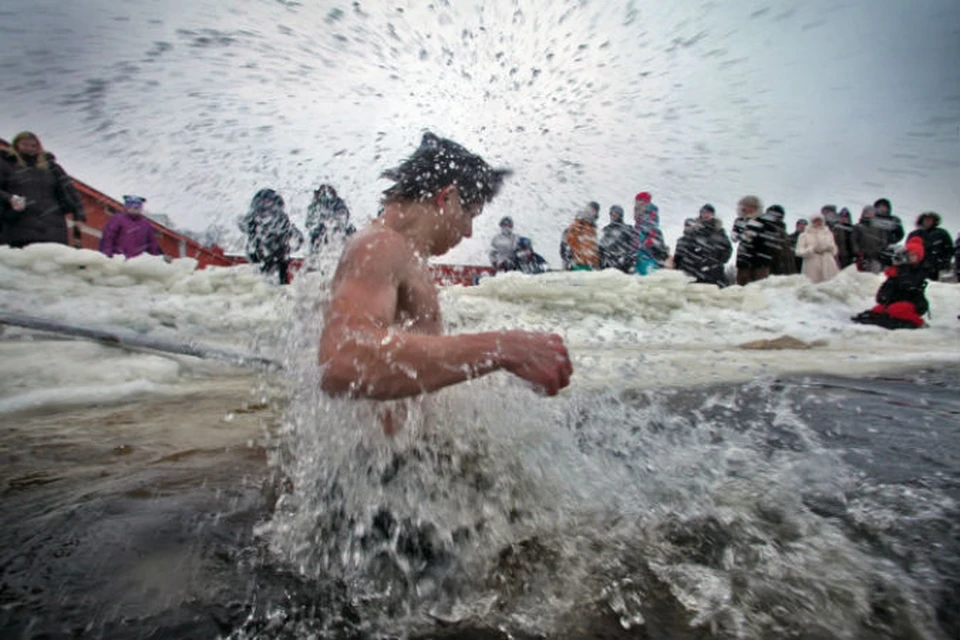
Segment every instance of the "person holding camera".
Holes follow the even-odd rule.
[[[894,254],[894,265],[887,268],[884,273],[887,278],[876,293],[876,306],[852,318],[853,322],[880,326],[888,329],[917,328],[924,326],[922,315],[928,312],[929,304],[924,294],[927,284],[926,271],[921,265],[925,255],[923,242],[918,236],[908,239],[904,249]]]

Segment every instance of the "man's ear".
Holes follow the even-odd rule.
[[[458,191],[456,185],[452,184],[441,189],[436,196],[436,203],[438,207],[443,208],[447,206],[452,202],[451,198],[455,198],[458,197]]]

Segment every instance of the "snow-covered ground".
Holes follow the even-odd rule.
[[[746,287],[717,288],[690,284],[679,272],[661,272],[643,279],[611,271],[588,273],[551,273],[536,277],[508,274],[483,280],[479,286],[443,288],[441,299],[448,331],[455,333],[510,328],[543,329],[563,334],[574,357],[573,389],[610,386],[655,387],[744,380],[759,375],[816,372],[853,376],[931,363],[960,362],[960,285],[931,283],[927,292],[933,315],[926,329],[894,332],[851,323],[849,317],[870,306],[883,277],[846,270],[832,281],[815,286],[801,276],[773,277]],[[298,286],[280,288],[269,283],[249,266],[195,271],[192,259],[165,262],[150,255],[128,261],[56,245],[36,245],[20,251],[0,246],[0,310],[85,325],[130,331],[152,337],[276,355],[282,346],[268,344],[298,309],[295,296],[321,296],[322,287],[315,274],[307,274]],[[236,369],[191,357],[131,352],[83,340],[66,340],[6,326],[0,340],[0,412],[127,399],[142,393],[183,394],[201,379],[231,374]],[[753,350],[740,348],[744,343],[787,335],[815,346],[807,349]]]

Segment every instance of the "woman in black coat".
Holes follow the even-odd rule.
[[[0,151],[0,213],[6,243],[13,247],[22,247],[35,243],[49,242],[68,244],[65,214],[72,214],[75,221],[85,221],[83,206],[70,178],[50,153],[45,152],[37,136],[29,132],[22,132],[13,139],[12,149]]]

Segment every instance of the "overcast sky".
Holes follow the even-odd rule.
[[[555,267],[560,233],[585,201],[598,200],[605,214],[611,204],[630,206],[635,192],[649,189],[661,208],[667,240],[673,245],[684,220],[709,200],[729,226],[737,198],[750,192],[786,207],[790,222],[830,202],[855,210],[883,195],[910,227],[920,210],[938,210],[952,235],[960,230],[960,7],[956,0],[663,1],[649,2],[526,1],[468,2],[296,2],[288,0],[5,0],[0,15],[3,96],[0,135],[10,140],[18,130],[34,130],[70,173],[115,197],[134,191],[149,198],[147,209],[168,214],[178,225],[201,230],[213,221],[233,225],[258,187],[274,187],[285,196],[295,220],[302,221],[311,190],[323,180],[335,183],[360,223],[374,215],[384,182],[377,175],[413,150],[425,128],[456,139],[495,163],[514,167],[516,175],[468,240],[447,261],[482,262],[499,216],[509,214]]]

